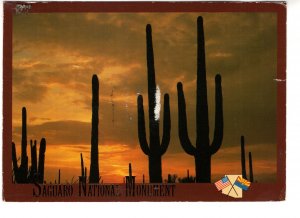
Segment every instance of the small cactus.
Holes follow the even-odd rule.
[[[250,178],[250,182],[254,182],[253,170],[252,161],[252,155],[250,151],[249,154],[249,170],[250,176],[249,174]]]
[[[245,149],[244,140],[244,136],[241,136],[241,159],[242,173],[242,177],[245,179],[247,179],[246,167],[245,154]]]
[[[61,172],[59,168],[58,177],[58,184],[60,184]]]
[[[79,176],[79,181],[85,183],[86,183],[86,167],[84,167],[84,162],[82,153],[80,154],[81,160],[81,176]]]

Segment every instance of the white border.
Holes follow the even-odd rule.
[[[189,216],[210,218],[211,217],[234,217],[241,216],[246,218],[255,216],[260,217],[270,217],[274,218],[291,217],[295,217],[299,214],[300,192],[299,188],[300,178],[300,164],[299,160],[300,150],[300,93],[299,89],[300,79],[300,69],[299,65],[300,61],[300,16],[300,0],[287,0],[288,13],[287,22],[288,20],[287,29],[288,34],[287,41],[287,113],[287,190],[286,201],[280,202],[250,202],[232,203],[228,202],[224,203],[200,202],[190,203],[167,203],[163,202],[157,203],[147,203],[143,202],[137,203],[14,203],[0,202],[0,216],[3,217],[45,217],[53,218],[54,216],[63,217],[129,217],[133,218],[138,217],[179,217],[189,217]],[[1,19],[1,30],[3,30],[3,3],[0,7]],[[1,138],[0,161],[0,172],[2,172],[2,140]],[[3,38],[1,38],[0,47],[3,48]],[[2,69],[1,67],[0,83],[2,84]],[[3,60],[3,55],[1,51],[0,60]],[[2,112],[0,112],[1,122],[2,127]],[[2,103],[2,87],[0,97]],[[0,179],[0,185],[2,188],[2,178]]]

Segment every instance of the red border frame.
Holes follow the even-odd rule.
[[[5,2],[4,5],[3,72],[3,199],[7,201],[114,201],[271,201],[285,200],[286,160],[286,81],[286,5],[282,2],[257,3],[241,2],[52,2],[44,3],[38,2],[34,3],[20,2]],[[282,80],[277,82],[277,179],[276,183],[255,183],[251,184],[251,191],[243,192],[243,199],[236,199],[220,194],[214,186],[214,184],[176,184],[175,197],[128,197],[124,196],[118,197],[81,197],[77,196],[69,197],[43,197],[37,198],[32,196],[32,185],[11,184],[11,179],[12,175],[11,168],[11,155],[4,154],[11,154],[12,128],[12,19],[17,4],[27,5],[31,5],[31,9],[27,13],[58,12],[123,12],[272,12],[277,13],[277,33],[278,37],[277,62],[277,78]],[[78,185],[74,185],[74,194],[78,188]]]

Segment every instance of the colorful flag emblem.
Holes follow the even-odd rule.
[[[248,190],[249,187],[251,183],[247,180],[242,178],[242,177],[239,176],[236,180],[234,184],[235,185],[239,187],[244,190]]]
[[[219,191],[229,186],[230,185],[231,185],[229,180],[227,176],[224,177],[220,180],[216,182],[215,181],[215,185],[218,190]]]

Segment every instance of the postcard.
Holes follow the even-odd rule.
[[[286,128],[286,6],[284,2],[262,2],[258,3],[242,2],[21,2],[4,2],[3,90],[3,197],[4,201],[49,202],[173,201],[280,201],[285,199],[286,151],[285,138]]]

